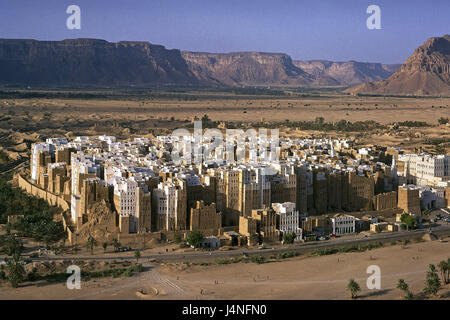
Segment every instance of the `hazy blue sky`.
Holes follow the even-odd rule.
[[[274,1],[258,0],[138,0],[0,0],[0,38],[30,38],[42,40],[57,40],[80,37],[105,39],[109,41],[132,40],[141,40],[183,50],[216,52],[249,51],[282,52],[289,54],[295,59],[326,59],[342,61],[351,60],[391,63],[402,63],[416,47],[432,36],[440,36],[450,32],[450,0],[351,0],[325,0],[321,1],[283,0]],[[81,30],[67,30],[66,25],[66,9],[71,3],[81,6]],[[366,25],[366,9],[371,3],[381,6],[381,30],[367,30]]]

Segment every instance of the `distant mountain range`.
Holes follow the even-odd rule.
[[[422,45],[415,49],[413,53],[397,71],[391,76],[385,80],[374,82],[367,82],[346,90],[351,93],[376,94],[385,94],[422,95],[450,95],[450,35],[445,35],[442,37],[433,37],[429,39]]]
[[[367,81],[374,81],[385,79],[394,73],[400,65],[384,65],[379,63],[318,61],[293,61],[289,55],[281,53],[243,52],[227,53],[209,53],[169,50],[162,46],[143,42],[124,41],[115,43],[94,39],[72,39],[60,41],[46,41],[11,39],[0,39],[0,85],[56,86],[95,86],[106,87],[129,86],[180,85],[205,86],[267,86],[271,85],[304,86],[348,86]]]
[[[401,65],[399,64],[392,64],[370,63],[353,61],[343,62],[337,62],[322,60],[314,60],[312,61],[294,61],[295,65],[308,73],[313,75],[316,79],[316,84],[321,85],[353,85],[369,81],[374,81],[386,79],[394,73]]]

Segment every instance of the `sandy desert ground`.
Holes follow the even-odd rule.
[[[189,93],[182,99],[173,97],[163,98],[114,99],[29,98],[19,99],[0,99],[0,110],[5,114],[0,121],[0,133],[7,134],[14,130],[46,136],[66,136],[111,134],[121,139],[126,139],[133,135],[138,136],[152,136],[171,133],[176,128],[193,129],[192,121],[195,117],[200,118],[207,114],[212,121],[227,121],[244,128],[251,127],[251,123],[260,121],[276,123],[281,135],[296,137],[318,137],[341,138],[348,137],[356,140],[359,145],[372,144],[399,147],[409,152],[416,152],[415,148],[424,146],[424,151],[441,153],[450,151],[450,124],[438,126],[438,119],[450,117],[450,98],[366,97],[352,96],[335,93],[293,97],[285,96],[281,97],[260,95],[246,96],[207,93],[207,97],[201,94]],[[299,128],[289,128],[283,125],[283,121],[312,121],[321,116],[327,122],[337,122],[343,120],[354,122],[372,120],[387,126],[383,129],[349,132],[300,130]],[[393,131],[390,124],[404,121],[425,121],[430,126],[412,127],[401,126]]]
[[[223,99],[219,94],[216,99],[200,99],[193,101],[185,101],[173,98],[169,99],[136,100],[66,99],[28,99],[0,100],[5,107],[12,107],[16,110],[22,110],[34,111],[35,116],[41,111],[61,113],[61,117],[71,116],[87,118],[101,116],[124,119],[144,119],[150,117],[157,117],[181,119],[190,119],[196,116],[201,118],[206,112],[213,121],[242,121],[246,122],[261,121],[284,121],[288,119],[292,121],[306,121],[313,120],[317,117],[323,117],[327,121],[338,121],[344,119],[350,121],[360,121],[373,120],[383,124],[399,121],[425,121],[435,124],[440,117],[449,117],[450,98],[412,98],[390,97],[365,97],[342,95],[335,94],[312,97],[288,97],[278,98],[273,96],[256,98],[251,96],[246,99],[240,97]]]
[[[412,292],[419,297],[424,285],[426,270],[430,263],[436,264],[450,256],[450,242],[434,241],[408,244],[405,249],[400,245],[389,246],[361,253],[343,253],[325,256],[304,257],[300,256],[285,261],[261,264],[249,263],[238,263],[222,265],[215,264],[207,266],[179,264],[160,264],[144,263],[147,267],[146,271],[131,278],[108,278],[83,282],[81,290],[69,290],[64,283],[41,283],[30,285],[26,284],[16,290],[5,286],[0,289],[0,299],[206,299],[349,299],[346,287],[348,279],[353,278],[361,285],[360,299],[401,299],[401,293],[395,288],[398,279],[403,278],[409,285]],[[369,290],[366,286],[367,277],[366,270],[369,265],[378,265],[381,270],[381,290]],[[450,285],[445,285],[440,292],[440,299],[450,299]],[[143,290],[144,294],[138,293]]]

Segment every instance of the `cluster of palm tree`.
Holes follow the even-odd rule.
[[[0,248],[0,252],[2,252],[9,256],[13,256],[17,254],[20,255],[23,249],[23,245],[19,239],[12,235],[8,235],[5,239],[1,239],[3,243]]]
[[[443,283],[446,284],[450,283],[450,258],[446,259],[448,260],[443,260],[438,264],[438,268],[442,279],[442,283],[436,267],[434,264],[430,264],[427,271],[425,282],[425,286],[422,292],[426,295],[436,295],[441,288]],[[396,288],[404,293],[404,298],[410,300],[414,299],[413,293],[409,290],[409,286],[404,279],[399,279]],[[356,299],[361,289],[358,283],[354,279],[350,279],[347,284],[347,290],[350,291],[352,299]]]
[[[425,280],[425,286],[422,292],[426,295],[437,295],[438,291],[442,288],[442,283],[446,284],[450,283],[450,258],[446,260],[443,260],[439,263],[437,269],[434,264],[430,264],[428,268]],[[409,289],[408,285],[404,279],[399,279],[397,284],[397,288],[405,293],[405,299],[413,299],[413,295]],[[441,274],[442,282],[437,271],[438,268]]]
[[[437,295],[437,292],[440,290],[441,286],[441,282],[435,266],[436,265],[430,264],[428,269],[427,272],[425,282],[425,287],[423,290],[424,294],[429,295]]]
[[[15,254],[11,260],[10,258],[7,262],[8,279],[9,282],[13,288],[17,288],[21,282],[23,282],[25,278],[26,272],[20,258],[20,254]]]
[[[91,251],[92,255],[94,247],[98,245],[98,243],[96,239],[92,236],[89,236],[88,240],[87,241],[87,246]],[[117,238],[113,238],[111,241],[111,245],[114,247],[114,252],[116,252],[120,250],[121,244]],[[106,251],[107,248],[110,243],[106,242],[103,242],[102,245],[105,253]]]
[[[21,260],[21,254],[23,250],[23,246],[19,239],[11,235],[10,234],[4,243],[3,250],[7,255],[12,257],[11,259],[7,259],[6,270],[8,274],[7,279],[13,288],[18,287],[20,283],[24,281],[26,272]],[[2,269],[2,278],[6,277]]]
[[[89,236],[88,240],[87,241],[87,247],[90,249],[91,253],[92,255],[94,247],[98,245],[97,241],[93,236]],[[114,237],[111,241],[111,245],[112,244],[114,248],[114,252],[120,251],[119,250],[122,244],[115,238]],[[140,251],[141,250],[136,250],[135,253],[135,257],[138,261],[141,256]],[[108,242],[103,242],[102,245],[105,253],[109,244]]]
[[[442,280],[445,284],[449,284],[450,282],[450,258],[446,259],[448,260],[443,260],[438,264],[438,268],[439,268],[441,274]]]

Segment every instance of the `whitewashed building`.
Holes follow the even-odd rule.
[[[332,234],[337,235],[341,235],[346,234],[355,233],[355,218],[354,216],[346,215],[336,215],[331,219],[332,225]]]
[[[272,207],[277,215],[277,224],[278,230],[282,233],[296,233],[296,240],[301,240],[302,236],[302,230],[299,226],[300,220],[300,216],[298,211],[296,210],[295,203],[289,202],[283,203],[273,203]]]

